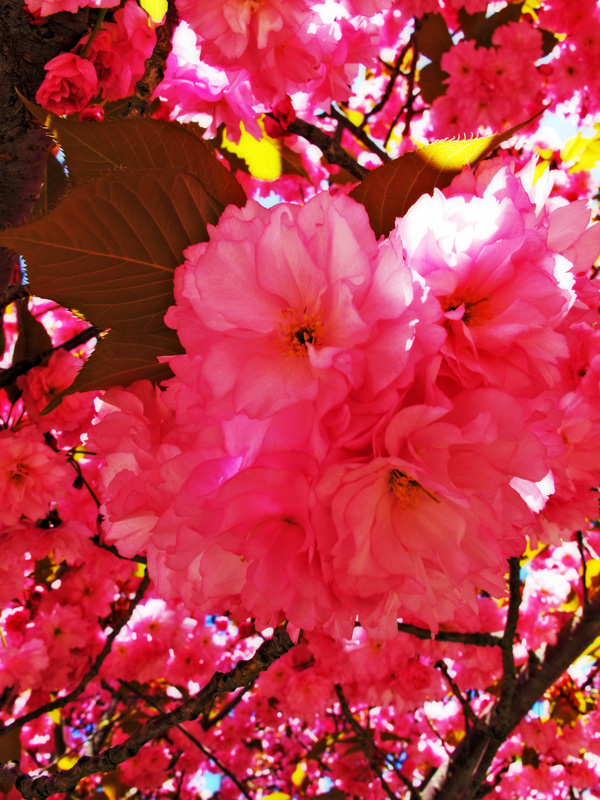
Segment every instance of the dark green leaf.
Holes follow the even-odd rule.
[[[53,152],[49,152],[46,161],[42,186],[38,197],[35,203],[28,221],[32,221],[39,218],[54,208],[67,192],[69,188],[69,182],[63,165]]]
[[[423,67],[418,74],[418,83],[423,100],[430,105],[436,98],[445,94],[448,88],[444,81],[450,76],[445,71],[441,69],[438,62],[431,62]]]
[[[75,185],[99,179],[108,172],[120,170],[157,169],[172,168],[187,172],[199,179],[207,192],[224,208],[231,203],[242,206],[246,203],[246,196],[240,184],[210,151],[193,127],[149,118],[115,119],[98,122],[82,122],[77,119],[57,117],[22,98],[29,111],[42,123],[64,151],[70,178]]]
[[[522,7],[522,3],[510,3],[505,7],[488,17],[485,11],[479,12],[472,14],[467,13],[463,7],[459,12],[459,23],[467,39],[475,40],[478,46],[487,48],[491,47],[493,34],[497,28],[510,22],[518,22],[521,16]]]
[[[533,120],[529,119],[501,134],[485,137],[478,137],[462,140],[447,140],[435,142],[384,164],[368,173],[362,182],[350,192],[351,197],[365,206],[372,227],[377,237],[388,234],[394,228],[396,217],[403,216],[422,194],[431,194],[435,188],[445,188],[465,165],[474,166],[496,149],[500,144]]]
[[[53,346],[51,338],[43,324],[32,315],[28,308],[28,300],[24,298],[16,302],[17,324],[18,332],[13,354],[13,364],[24,359],[32,358],[52,350]]]
[[[433,61],[439,62],[444,52],[448,51],[452,45],[452,38],[445,21],[440,13],[425,14],[416,31],[416,36],[418,52]]]
[[[165,168],[155,171],[143,170],[112,174],[71,191],[61,203],[44,218],[20,227],[0,232],[0,243],[23,255],[27,261],[31,287],[36,295],[49,298],[79,313],[98,327],[112,331],[107,340],[98,343],[96,352],[79,374],[75,387],[83,389],[131,382],[141,377],[165,377],[167,368],[156,364],[156,356],[180,352],[175,334],[164,326],[164,314],[173,301],[173,271],[183,260],[182,252],[189,244],[208,240],[207,224],[217,222],[222,209],[205,191],[200,181],[185,172]],[[107,355],[102,355],[102,347],[107,347]]]

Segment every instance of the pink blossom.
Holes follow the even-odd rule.
[[[443,349],[444,357],[453,374],[463,385],[474,387],[480,382],[502,386],[516,393],[524,393],[528,383],[536,388],[554,383],[559,378],[555,365],[567,355],[566,340],[556,330],[574,300],[569,264],[548,247],[545,229],[534,216],[534,208],[520,180],[504,168],[494,176],[481,197],[445,197],[437,190],[434,197],[424,195],[397,224],[396,232],[405,247],[409,265],[423,276],[438,299],[446,318],[445,326],[449,336]]]
[[[64,493],[67,480],[70,474],[61,454],[55,452],[44,443],[37,431],[27,428],[15,432],[7,430],[0,431],[0,522],[10,525],[17,522],[22,514],[33,520],[46,517],[50,503],[55,502]]]
[[[36,94],[36,101],[45,108],[60,115],[73,113],[82,110],[98,92],[98,78],[93,64],[88,60],[72,53],[62,53],[49,61],[45,67],[47,74]]]
[[[308,6],[305,0],[294,0],[286,2],[282,0],[265,0],[261,3],[253,0],[208,0],[199,5],[191,0],[179,0],[177,5],[181,16],[205,41],[205,52],[210,55],[214,63],[231,63],[236,62],[241,66],[248,66],[244,61],[253,60],[260,51],[264,51],[270,46],[273,36],[285,29],[290,34],[301,25],[308,14]]]
[[[82,7],[109,8],[118,5],[118,0],[25,0],[25,4],[31,13],[42,17],[61,12],[68,12],[74,14]]]
[[[38,428],[43,432],[54,430],[78,435],[70,437],[73,442],[78,443],[80,433],[89,426],[93,412],[92,401],[93,397],[92,393],[78,393],[65,397],[57,408],[48,414],[40,416],[48,404],[62,391],[71,385],[83,364],[83,360],[65,350],[59,349],[52,353],[47,364],[33,369],[18,379],[19,388],[23,391],[23,397],[29,418],[36,423]]]
[[[240,133],[240,121],[244,122],[245,129],[259,139],[263,134],[256,120],[256,113],[263,109],[254,96],[247,71],[243,69],[225,69],[212,66],[201,59],[197,44],[196,34],[183,20],[174,31],[172,49],[168,57],[164,78],[155,91],[155,96],[164,102],[169,116],[183,122],[195,121],[207,129],[210,135],[215,135],[220,123],[226,123],[229,138],[238,141]]]
[[[201,374],[226,416],[242,412],[257,418],[265,418],[295,403],[306,401],[324,410],[341,400],[363,379],[365,360],[360,348],[371,338],[371,329],[361,314],[361,305],[366,302],[375,267],[376,245],[363,208],[347,198],[319,195],[302,207],[282,204],[269,211],[250,200],[242,210],[229,206],[211,235],[211,242],[187,248],[185,265],[176,271],[175,294],[178,305],[167,313],[167,324],[176,327],[189,355],[202,355]],[[223,262],[229,265],[223,274]]]
[[[15,687],[19,691],[23,691],[40,686],[44,678],[44,670],[48,667],[49,658],[44,641],[40,638],[34,637],[17,647],[0,647],[0,689],[4,690],[7,687]]]

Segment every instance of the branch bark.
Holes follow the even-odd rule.
[[[26,800],[43,800],[53,794],[71,792],[82,778],[95,773],[113,771],[117,765],[136,755],[144,744],[164,734],[175,726],[183,722],[196,719],[213,700],[217,694],[228,693],[250,684],[275,661],[289,651],[295,645],[286,631],[280,630],[269,640],[262,643],[252,658],[241,661],[228,673],[215,673],[205,687],[193,697],[170,712],[147,722],[134,734],[120,744],[109,748],[97,756],[90,757],[84,756],[68,771],[57,771],[54,775],[35,778],[23,772],[16,761],[10,762],[0,769],[0,779],[7,778],[13,781],[16,788]]]
[[[594,641],[600,634],[600,591],[590,601],[588,606],[573,616],[558,633],[556,644],[547,648],[544,659],[538,663],[531,661],[517,676],[511,691],[503,692],[487,717],[488,729],[472,727],[453,753],[448,762],[439,769],[422,794],[422,800],[472,800],[481,795],[487,772],[501,744],[510,733],[524,718],[530,709],[565,671]],[[501,726],[496,724],[501,719]]]

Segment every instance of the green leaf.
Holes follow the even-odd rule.
[[[376,236],[387,235],[394,228],[396,217],[402,216],[424,193],[432,194],[434,189],[446,187],[465,165],[474,166],[496,149],[500,144],[533,120],[529,119],[501,134],[485,137],[478,137],[462,140],[447,140],[435,142],[386,163],[368,173],[360,184],[350,193],[351,197],[365,206],[372,227]]]
[[[216,223],[222,210],[195,177],[178,169],[130,171],[112,174],[71,191],[60,204],[45,217],[30,224],[0,232],[0,243],[23,255],[27,263],[32,291],[37,295],[51,299],[83,316],[101,329],[111,329],[114,345],[128,343],[132,352],[127,359],[123,346],[111,378],[106,364],[110,359],[101,355],[100,349],[111,340],[98,342],[98,355],[80,370],[76,386],[87,388],[111,385],[130,382],[156,369],[156,354],[167,355],[180,351],[172,332],[164,326],[163,316],[173,301],[173,270],[183,261],[182,252],[189,244],[208,240],[207,224]],[[159,334],[160,342],[150,334]]]
[[[439,62],[444,52],[448,51],[453,46],[452,38],[445,21],[443,17],[440,13],[430,13],[425,14],[421,22],[417,24],[416,37],[418,52],[433,61]]]
[[[444,83],[445,79],[449,77],[448,73],[441,69],[438,62],[431,62],[419,70],[417,82],[420,88],[421,96],[426,103],[431,104],[436,98],[445,94],[449,87]]]
[[[82,122],[77,119],[59,117],[40,108],[21,97],[27,108],[46,128],[63,149],[70,178],[75,185],[99,179],[109,172],[120,170],[156,169],[173,168],[187,172],[199,179],[207,191],[223,208],[230,203],[243,206],[247,199],[241,185],[210,151],[200,136],[195,133],[194,126],[146,118],[106,120],[102,122]]]
[[[467,13],[464,8],[460,9],[458,14],[460,26],[465,34],[465,38],[475,40],[478,46],[488,48],[492,46],[492,38],[496,29],[502,25],[512,22],[519,22],[522,11],[522,3],[511,3],[494,14],[487,16],[485,11],[479,12],[472,14]]]

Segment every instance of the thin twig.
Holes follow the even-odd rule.
[[[96,756],[90,757],[84,756],[68,771],[57,770],[53,775],[34,778],[21,770],[17,762],[12,761],[0,768],[0,779],[5,778],[11,779],[25,800],[43,800],[53,794],[72,791],[83,777],[101,772],[112,772],[117,765],[135,756],[146,743],[165,734],[177,724],[197,718],[218,694],[234,691],[255,681],[260,674],[295,645],[285,630],[279,629],[272,637],[261,645],[250,659],[238,662],[234,668],[226,674],[216,672],[202,690],[169,713],[150,719],[122,743],[111,747]]]
[[[388,153],[380,147],[376,143],[362,128],[353,123],[332,103],[329,116],[337,120],[340,125],[348,130],[356,139],[362,143],[372,152],[376,155],[384,162],[389,161],[390,157]]]
[[[120,559],[139,563],[144,565],[147,563],[147,559],[143,556],[137,554],[131,557],[127,557],[121,554],[116,547],[116,546],[105,543],[101,541],[99,535],[95,535],[89,539],[93,545],[113,554],[115,556]]]
[[[415,39],[414,44],[412,61],[408,77],[407,98],[407,110],[405,124],[403,132],[403,136],[406,137],[410,135],[410,124],[414,114],[413,106],[414,94],[413,95],[416,74],[416,70],[419,54],[417,40]]]
[[[253,688],[253,684],[243,687],[218,713],[211,717],[207,715],[202,717],[200,724],[204,731],[208,731],[222,720],[227,717],[232,710],[238,705],[246,693]]]
[[[142,598],[150,582],[150,577],[146,573],[141,581],[134,597],[121,619],[116,623],[107,637],[104,646],[86,673],[75,688],[66,695],[59,697],[28,713],[18,718],[4,728],[2,733],[6,733],[14,729],[20,729],[24,725],[46,713],[64,707],[78,697],[84,690],[91,680],[97,676],[104,661],[110,652],[114,640],[129,620],[135,608]]]
[[[362,180],[367,172],[333,137],[314,125],[299,118],[288,124],[287,132],[301,136],[319,147],[328,163],[337,165],[345,169],[358,180]],[[269,118],[276,119],[273,114],[268,114]]]
[[[392,69],[392,72],[383,95],[376,105],[369,111],[365,113],[361,126],[364,128],[370,117],[378,113],[384,108],[390,97],[396,81],[401,72],[401,66],[409,50],[413,45],[413,41],[415,34],[414,31],[409,40],[402,49]]]
[[[584,610],[587,610],[589,606],[589,596],[587,582],[587,567],[585,554],[584,541],[582,531],[578,530],[576,535],[579,552],[582,564],[582,589]]]
[[[244,786],[234,774],[218,758],[211,750],[204,745],[192,734],[184,728],[180,723],[176,725],[182,734],[195,744],[201,752],[215,764],[237,787],[240,791],[248,800],[252,800],[252,797]],[[127,681],[119,679],[119,683],[142,699],[156,710],[162,714],[163,710],[153,699],[137,689],[137,688]]]
[[[412,635],[423,640],[430,640],[442,642],[460,643],[470,645],[485,647],[495,646],[500,647],[502,644],[502,638],[493,634],[485,632],[471,632],[439,631],[434,637],[430,630],[426,629],[410,624],[397,622],[398,631]]]
[[[467,733],[470,727],[469,723],[474,726],[483,730],[487,730],[487,726],[484,721],[477,717],[469,702],[463,695],[459,687],[450,675],[446,665],[442,659],[436,662],[435,667],[441,671],[449,686],[453,694],[459,702],[462,708],[465,719],[465,733]]]
[[[375,756],[376,751],[382,758],[383,762],[388,766],[386,756],[375,744],[369,733],[357,722],[353,716],[340,684],[335,684],[334,688],[338,697],[343,715],[348,722],[362,744],[362,751],[368,760],[374,772],[377,776],[385,792],[391,800],[397,800],[396,795],[383,777],[383,772]],[[408,779],[404,776],[400,777],[401,773],[394,768],[395,773],[410,792],[412,800],[420,800],[420,794]]]

